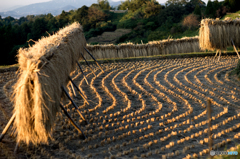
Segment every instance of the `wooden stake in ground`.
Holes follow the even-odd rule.
[[[80,116],[88,125],[89,123],[83,116],[78,108],[76,104],[70,96],[64,87],[63,85],[62,88],[63,91],[71,102],[72,104],[73,105]]]
[[[9,121],[3,131],[1,135],[0,136],[0,143],[9,129],[10,125],[11,126],[15,119],[16,115],[15,113],[14,113]]]
[[[209,153],[212,149],[213,142],[212,138],[211,125],[211,116],[212,118],[211,114],[211,110],[212,112],[211,107],[211,101],[209,98],[207,101],[207,110],[208,124],[208,129],[209,143]],[[213,159],[213,156],[210,155],[210,158]]]
[[[85,140],[87,138],[81,129],[74,121],[68,113],[67,111],[61,103],[60,102],[60,106],[64,113],[69,119],[71,123],[78,131],[78,132],[82,134]]]
[[[237,53],[239,60],[240,58],[240,56],[238,52],[232,39],[231,38],[232,43],[236,53]]]
[[[218,63],[220,60],[221,54],[221,50],[219,50],[219,52]]]

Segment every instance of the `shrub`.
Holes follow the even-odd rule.
[[[188,27],[190,29],[194,29],[198,27],[200,23],[198,19],[198,16],[194,14],[189,14],[191,15],[186,16],[183,21],[183,24],[181,25]]]

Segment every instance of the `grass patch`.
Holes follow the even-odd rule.
[[[233,19],[240,18],[240,11],[235,12],[237,13],[233,13],[225,15],[222,19],[224,19],[228,17],[229,17]]]
[[[237,75],[239,79],[240,77],[240,60],[238,60],[238,62],[237,67],[229,74],[233,75]]]

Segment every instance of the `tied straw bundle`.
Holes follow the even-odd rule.
[[[240,45],[240,20],[233,20],[228,18],[228,19],[223,20],[213,19],[204,19],[201,21],[201,25],[199,35],[199,44],[201,49],[204,50],[213,50],[211,51],[218,50],[226,50],[227,48],[228,47],[233,45],[233,42],[239,49]]]
[[[66,27],[49,37],[44,37],[37,42],[31,47],[27,49],[19,49],[18,59],[20,72],[19,78],[14,87],[14,113],[16,117],[14,121],[14,126],[16,130],[17,142],[24,141],[26,144],[33,143],[34,145],[42,143],[48,143],[48,138],[51,137],[51,133],[56,116],[56,115],[60,108],[60,101],[64,94],[61,88],[62,85],[65,86],[69,83],[69,75],[76,67],[76,61],[81,58],[81,53],[84,53],[84,47],[86,46],[86,42],[81,25],[78,23],[74,23]]]

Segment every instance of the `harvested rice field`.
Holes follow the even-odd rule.
[[[94,64],[91,65],[94,71],[94,73],[85,65],[82,66],[89,84],[88,86],[80,71],[76,70],[72,75],[72,77],[79,87],[89,103],[83,100],[77,92],[75,97],[70,84],[68,88],[71,95],[84,116],[90,124],[86,125],[77,112],[68,100],[64,101],[64,106],[88,138],[84,140],[82,138],[70,123],[68,119],[62,112],[57,114],[57,118],[49,145],[40,145],[35,147],[30,144],[28,148],[24,143],[21,142],[16,154],[18,158],[109,158],[183,158],[188,157],[205,158],[209,155],[208,142],[208,128],[206,104],[209,98],[212,102],[212,118],[213,150],[228,150],[239,145],[240,133],[240,83],[234,76],[230,76],[230,72],[236,67],[238,60],[235,56],[223,56],[219,62],[211,56],[204,57],[169,59],[164,59],[138,60],[125,62],[105,63],[101,64],[103,72]],[[1,133],[11,116],[12,105],[9,99],[12,91],[11,87],[16,81],[16,72],[14,71],[0,73],[0,131]],[[0,158],[14,158],[15,137],[8,133],[0,145]]]

